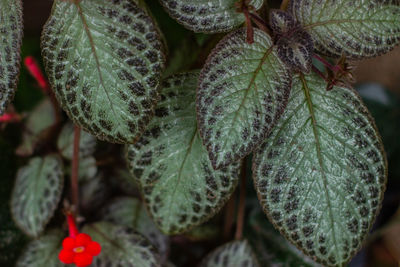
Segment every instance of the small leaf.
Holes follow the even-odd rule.
[[[22,4],[22,0],[1,0],[0,3],[0,115],[3,115],[12,99],[13,99],[17,85],[20,66],[20,50],[22,41],[23,31]]]
[[[311,71],[312,63],[312,56],[314,48],[312,38],[309,33],[304,30],[294,19],[291,14],[281,10],[273,10],[270,14],[270,25],[274,32],[274,36],[279,58],[290,68],[294,71],[308,73]]]
[[[195,90],[198,78],[198,73],[187,73],[173,76],[163,82],[163,87],[161,95],[161,102],[157,105],[156,116],[149,125],[148,129],[136,144],[127,147],[127,159],[130,170],[140,185],[143,197],[150,214],[160,229],[165,233],[171,234],[180,233],[200,224],[210,218],[219,210],[229,197],[237,183],[238,168],[237,164],[215,171],[212,167],[197,131],[195,108]]]
[[[245,22],[245,16],[241,13],[237,12],[235,4],[238,0],[160,0],[161,4],[165,7],[166,11],[176,20],[187,28],[196,32],[214,33],[221,32],[226,32],[231,30]],[[263,4],[264,0],[250,0],[249,5],[254,7],[257,11]]]
[[[234,267],[246,266],[251,267],[255,267],[259,266],[257,261],[252,250],[247,241],[233,241],[235,242],[228,243],[218,248],[210,253],[203,261],[199,267],[223,267],[227,266]]]
[[[74,127],[73,123],[69,123],[65,124],[61,131],[57,141],[57,146],[63,157],[67,159],[72,160],[73,153]],[[91,155],[94,153],[96,145],[96,139],[90,134],[82,130],[81,129],[79,148],[79,157],[83,158]]]
[[[36,237],[43,231],[45,226],[52,216],[60,200],[63,186],[63,167],[61,159],[58,156],[50,155],[43,158],[37,157],[31,159],[27,165],[19,169],[17,174],[14,188],[11,199],[11,211],[17,225],[27,234],[31,236]]]
[[[160,266],[159,259],[154,249],[147,240],[137,233],[131,228],[105,222],[93,223],[95,224],[86,225],[83,229],[83,231],[91,236],[93,240],[101,244],[102,250],[100,254],[93,258],[93,266],[106,266],[110,267],[125,266],[156,267]]]
[[[108,203],[102,210],[101,214],[104,221],[108,221],[117,224],[128,226],[132,228],[140,233],[149,240],[158,251],[160,255],[166,256],[169,249],[169,241],[168,237],[163,234],[159,230],[150,218],[147,213],[144,205],[137,199],[130,197],[120,197]]]
[[[217,169],[237,161],[246,156],[262,142],[265,136],[283,112],[290,94],[291,75],[284,63],[280,60],[269,36],[260,30],[254,29],[254,43],[250,45],[246,41],[246,34],[245,29],[239,29],[222,40],[217,46],[209,57],[201,73],[197,95],[197,112],[200,134],[209,154],[213,167]]]
[[[153,115],[159,81],[164,65],[163,49],[159,34],[155,24],[149,15],[134,2],[130,0],[111,1],[101,0],[69,1],[55,0],[51,15],[44,29],[42,37],[42,51],[49,80],[60,104],[74,122],[86,131],[103,140],[119,143],[133,143],[138,138]]]
[[[53,107],[49,99],[47,97],[35,107],[28,117],[25,126],[22,136],[22,142],[16,150],[16,154],[20,156],[28,156],[32,155],[35,149],[39,144],[40,139],[44,138],[51,130],[51,126],[55,123],[56,119]]]
[[[325,1],[317,0],[292,0],[288,10],[293,14],[296,19],[312,36],[317,51],[326,55],[334,57],[339,57],[343,54],[350,58],[356,59],[358,58],[373,57],[387,52],[396,46],[400,38],[400,6],[390,3],[394,1],[384,1],[372,0],[368,1],[360,0]]]
[[[326,81],[314,74],[306,76],[299,76],[294,79],[292,93],[286,111],[264,144],[255,152],[253,170],[254,181],[261,204],[270,219],[283,235],[305,253],[324,265],[333,266],[343,266],[358,251],[366,237],[381,204],[387,176],[387,165],[382,143],[374,123],[360,98],[354,90],[336,86],[330,91],[326,91]]]
[[[16,264],[16,267],[59,267],[66,266],[58,259],[58,255],[62,248],[62,242],[64,237],[64,233],[59,230],[53,230],[37,239],[30,242],[24,252],[20,256]]]

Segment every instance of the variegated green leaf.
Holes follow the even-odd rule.
[[[133,143],[143,131],[153,115],[159,81],[164,65],[163,49],[157,28],[150,16],[132,0],[111,1],[103,0],[69,1],[55,0],[51,15],[44,29],[42,37],[42,52],[50,82],[60,104],[74,122],[86,131],[103,140],[120,143]]]
[[[161,233],[154,223],[148,215],[144,205],[137,199],[130,197],[121,197],[111,201],[103,208],[101,212],[102,216],[102,220],[131,227],[140,233],[149,240],[158,251],[160,255],[166,256],[168,252],[169,248],[169,241],[168,237]]]
[[[102,246],[102,250],[100,254],[93,258],[93,265],[97,267],[117,267],[121,266],[132,267],[136,266],[145,267],[160,267],[159,256],[147,240],[131,228],[125,226],[117,225],[105,222],[100,222],[84,226],[82,231],[90,235],[94,241],[98,242]]]
[[[106,182],[103,172],[101,172],[94,176],[82,179],[79,177],[80,204],[83,211],[91,211],[96,210],[102,206],[104,202],[110,194],[110,189]]]
[[[343,54],[350,58],[363,58],[376,56],[387,52],[397,45],[400,38],[400,7],[398,3],[392,0],[387,1],[375,0],[344,0],[340,1],[324,0],[291,0],[289,10],[302,25],[311,35],[314,41],[317,51],[330,56],[339,57]]]
[[[57,141],[57,146],[63,157],[67,159],[71,160],[73,155],[73,151],[74,129],[74,124],[70,123],[65,124],[61,131]],[[80,136],[79,151],[79,157],[84,158],[82,157],[87,157],[93,154],[95,150],[96,145],[96,141],[95,137],[85,131],[81,130]]]
[[[27,246],[25,250],[20,256],[16,264],[16,267],[61,267],[66,266],[58,259],[58,255],[62,248],[62,242],[65,235],[62,231],[58,230],[53,230],[37,239],[30,242]]]
[[[269,36],[260,30],[255,29],[254,36],[254,43],[249,45],[246,41],[246,33],[245,29],[239,29],[222,40],[217,46],[209,57],[201,73],[197,95],[197,112],[200,134],[209,154],[213,167],[217,169],[237,161],[244,157],[257,147],[283,112],[289,96],[291,80],[291,75],[284,63],[280,60]]]
[[[161,3],[172,17],[189,29],[198,32],[214,33],[219,32],[225,32],[233,29],[241,24],[245,22],[245,16],[241,13],[237,12],[235,4],[238,0],[160,0]],[[256,11],[263,5],[264,0],[250,0],[249,5],[253,6]]]
[[[51,126],[56,122],[56,116],[52,105],[50,99],[46,98],[35,107],[28,117],[25,126],[22,136],[22,142],[16,150],[16,154],[20,156],[28,156],[32,155],[35,149],[39,144],[40,139],[44,138],[51,130]]]
[[[23,32],[22,9],[22,0],[0,0],[0,115],[3,115],[10,101],[13,99],[17,85],[20,65],[20,49],[22,40]]]
[[[13,217],[17,225],[26,233],[31,236],[36,237],[43,231],[45,226],[52,216],[60,200],[63,186],[63,167],[61,159],[58,156],[50,155],[43,158],[37,157],[31,159],[27,165],[19,169],[17,175],[14,188],[11,199],[11,209]]]
[[[140,140],[134,145],[127,146],[127,159],[130,170],[140,185],[144,200],[151,215],[158,226],[163,232],[171,234],[183,232],[192,227],[200,224],[214,215],[227,200],[237,184],[238,168],[237,164],[215,171],[212,167],[197,131],[195,107],[195,91],[198,79],[198,73],[187,73],[170,77],[164,81],[161,96],[161,100],[156,110],[156,116],[150,123],[148,128]]]
[[[235,241],[224,245],[211,252],[203,261],[199,267],[224,267],[228,266],[231,267],[240,267],[244,266],[251,267],[255,267],[259,266],[258,262],[254,255],[253,251],[246,240],[242,241]]]
[[[387,164],[381,141],[373,120],[356,92],[352,89],[335,86],[331,91],[326,91],[326,81],[314,74],[306,76],[299,76],[294,79],[292,93],[286,111],[266,141],[255,153],[253,171],[255,184],[261,204],[271,221],[288,239],[305,253],[324,265],[333,266],[343,266],[359,250],[369,231],[381,204],[387,176]]]

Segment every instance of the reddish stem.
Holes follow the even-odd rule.
[[[326,60],[318,55],[319,54],[314,54],[313,57],[322,63],[324,66],[328,68],[332,71],[336,73],[336,72],[341,71],[343,70],[337,65],[335,65],[335,66],[331,64]]]
[[[326,81],[328,82],[328,80],[322,72],[317,68],[316,68],[313,64],[312,69],[315,73]]]
[[[280,7],[281,10],[286,11],[289,4],[289,0],[283,0]]]
[[[245,210],[246,187],[246,157],[243,161],[241,171],[240,189],[239,202],[237,218],[236,230],[235,235],[235,239],[238,240],[242,239],[243,231],[244,220]]]
[[[271,35],[271,32],[266,25],[266,23],[261,17],[254,13],[250,13],[250,16],[253,22],[263,31],[270,35]]]
[[[231,231],[234,223],[233,217],[234,219],[235,205],[235,194],[233,194],[231,198],[229,200],[226,206],[225,213],[224,223],[223,236],[224,240],[230,240]]]
[[[79,202],[79,192],[78,181],[79,159],[79,153],[80,133],[80,129],[78,126],[74,125],[74,135],[73,152],[71,177],[72,203],[76,210],[76,214],[78,214]]]
[[[246,39],[247,43],[251,44],[254,43],[254,31],[251,20],[250,15],[250,14],[247,8],[244,8],[243,11],[242,11],[245,16],[246,21],[247,35]]]
[[[75,223],[75,219],[73,215],[70,213],[68,213],[67,216],[67,221],[69,232],[69,236],[73,238],[75,238],[79,233],[79,232]]]

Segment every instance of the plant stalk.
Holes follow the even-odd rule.
[[[241,240],[243,235],[244,218],[245,212],[245,208],[246,188],[246,157],[243,161],[241,168],[240,186],[239,197],[239,203],[238,207],[237,220],[235,236],[235,240]]]
[[[79,153],[80,133],[80,129],[78,126],[74,125],[74,135],[73,150],[73,154],[71,172],[71,194],[73,207],[75,208],[75,214],[78,214],[79,204],[79,189],[78,182],[79,160]]]

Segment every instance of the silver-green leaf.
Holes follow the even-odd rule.
[[[20,66],[20,50],[22,41],[23,31],[22,6],[22,0],[0,0],[0,116],[5,112],[10,101],[13,99],[17,85]]]
[[[323,0],[291,0],[289,10],[302,25],[312,36],[317,51],[329,56],[338,57],[344,55],[350,58],[356,59],[360,58],[373,57],[387,52],[396,46],[400,38],[400,6],[393,1],[363,0],[345,0],[339,1]]]
[[[62,248],[62,242],[65,235],[62,231],[58,230],[52,230],[39,238],[30,242],[27,247],[20,256],[16,264],[16,267],[61,267],[66,266],[58,259],[58,255]]]
[[[45,226],[52,216],[60,200],[63,186],[63,165],[61,159],[55,155],[50,155],[43,158],[37,157],[31,159],[27,165],[19,169],[17,174],[14,188],[11,199],[11,209],[13,217],[17,225],[27,234],[31,236],[36,237],[43,231]]]
[[[209,57],[201,73],[197,94],[197,112],[200,134],[209,154],[213,167],[217,169],[237,161],[244,157],[258,146],[284,111],[290,93],[291,73],[280,59],[269,35],[256,28],[254,32],[254,43],[249,45],[246,41],[246,29],[240,29],[226,37],[220,42]]]
[[[326,91],[326,82],[315,74],[305,76],[297,76],[293,82],[292,93],[285,113],[263,145],[255,152],[253,170],[254,181],[261,204],[270,219],[283,235],[305,253],[324,265],[333,266],[343,266],[359,250],[366,237],[380,207],[386,182],[387,172],[387,164],[382,142],[370,115],[357,93],[353,89],[334,86],[331,91]]]
[[[131,227],[137,231],[149,240],[158,251],[160,255],[165,256],[167,255],[169,248],[169,241],[168,237],[161,233],[154,223],[148,215],[144,205],[137,199],[130,197],[121,197],[115,199],[111,201],[103,208],[101,212],[102,216],[102,220]]]
[[[160,267],[159,257],[155,250],[146,239],[136,232],[131,228],[125,226],[117,225],[106,222],[100,222],[84,226],[82,231],[90,235],[94,241],[98,242],[102,246],[102,250],[100,254],[93,258],[93,265],[97,267],[110,267],[129,266],[152,267]]]
[[[137,140],[154,113],[154,106],[157,99],[157,89],[164,64],[163,46],[160,40],[159,32],[151,17],[133,1],[129,0],[112,1],[102,0],[68,1],[55,0],[51,15],[44,28],[42,36],[42,51],[49,80],[58,100],[73,122],[88,132],[103,140],[119,143],[132,143]]]
[[[187,28],[196,32],[214,33],[230,31],[241,24],[245,22],[245,15],[236,11],[237,7],[234,5],[239,1],[235,0],[160,0],[161,4],[165,7],[166,11],[176,20]],[[257,11],[263,4],[264,0],[250,0],[249,5],[253,7]]]
[[[259,265],[257,260],[250,246],[246,240],[241,241],[236,241],[228,243],[216,249],[209,254],[203,261],[199,267],[227,267],[225,266],[234,267],[240,267],[244,266],[251,267],[258,267]]]
[[[69,122],[64,125],[61,131],[57,141],[57,147],[63,157],[67,159],[72,160],[73,155],[74,125]],[[80,134],[79,153],[79,157],[83,158],[91,155],[94,153],[96,145],[96,138],[90,134],[82,130]]]
[[[161,102],[157,105],[156,116],[150,123],[148,128],[142,137],[136,144],[127,146],[127,159],[130,170],[140,185],[143,198],[151,216],[160,229],[165,233],[171,234],[184,232],[212,217],[228,199],[237,184],[238,164],[232,165],[217,171],[213,169],[206,150],[203,146],[197,130],[195,107],[195,91],[198,79],[198,72],[175,75],[164,81],[161,96]]]

